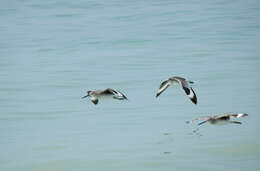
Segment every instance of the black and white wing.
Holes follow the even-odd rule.
[[[119,91],[113,90],[115,89],[108,88],[102,92],[105,94],[110,95],[114,95],[113,98],[120,100],[126,99],[127,101],[127,98],[124,94]]]
[[[194,104],[197,104],[197,97],[194,91],[185,80],[183,80],[185,81],[181,80],[179,81],[182,86],[182,87],[184,90],[186,94]]]
[[[156,95],[156,97],[157,97],[163,92],[170,86],[169,80],[164,81],[162,82]]]
[[[103,92],[102,90],[102,94],[107,95],[115,95],[118,93],[116,91],[110,88],[105,89]]]
[[[122,92],[118,91],[119,95],[122,97],[124,97],[122,98],[128,100],[128,99]]]
[[[238,118],[248,116],[248,114],[244,113],[235,113],[231,114],[225,114],[213,116],[215,119],[221,119],[228,118],[226,119],[234,118]]]
[[[227,114],[231,117],[238,118],[248,116],[248,114],[244,113],[238,113],[236,114]]]

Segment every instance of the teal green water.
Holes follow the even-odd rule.
[[[0,2],[0,143],[1,150],[0,159],[0,170],[47,171],[63,170],[68,171],[99,171],[103,170],[120,171],[129,171],[138,170],[142,171],[197,170],[231,170],[259,170],[260,150],[259,126],[260,118],[259,110],[260,38],[260,2],[256,0],[245,1],[241,0],[203,1],[199,0],[147,1],[68,1],[12,0]],[[200,116],[228,113],[226,112],[247,112],[250,117],[238,119],[244,124],[219,126],[205,125],[196,133],[192,133],[197,124],[189,125],[184,122]],[[157,99],[154,97],[161,82],[171,76],[180,76],[195,81],[194,89],[198,97],[198,105],[194,105],[186,96],[180,87],[171,87]],[[103,89],[108,87],[118,89],[127,95],[129,101],[102,101],[96,107],[87,99],[80,99],[90,89]]]

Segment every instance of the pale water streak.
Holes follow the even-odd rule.
[[[245,1],[241,0],[201,1],[197,0],[137,1],[70,1],[66,0],[52,1],[12,0],[0,2],[0,142],[1,151],[0,158],[0,170],[49,171],[64,170],[89,170],[93,171],[106,170],[116,171],[129,170],[166,170],[257,170],[260,166],[259,110],[260,38],[260,4],[258,0]],[[250,115],[246,118],[241,118],[242,125],[228,125],[222,126],[204,125],[195,133],[196,125],[188,125],[184,122],[205,115],[223,114],[227,112],[244,112]],[[155,95],[161,82],[172,76],[180,76],[196,82],[193,87],[198,97],[198,105],[194,105],[186,96],[181,87],[171,87],[156,100]],[[95,106],[87,99],[80,99],[90,89],[103,89],[109,87],[125,92],[130,101],[104,101]]]

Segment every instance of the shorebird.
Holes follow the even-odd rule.
[[[169,79],[162,82],[156,95],[156,97],[157,97],[171,85],[180,84],[184,90],[187,95],[194,104],[197,104],[197,98],[195,93],[191,86],[188,84],[192,84],[195,82],[191,81],[187,81],[185,78],[177,77],[173,77],[169,78]]]
[[[89,97],[89,98],[95,105],[98,104],[99,99],[107,98],[111,98],[119,100],[125,100],[123,99],[127,100],[127,97],[119,91],[113,90],[115,89],[108,88],[104,90],[99,90],[87,91],[87,95],[82,97],[83,98]]]
[[[212,116],[200,117],[190,121],[185,122],[188,123],[192,123],[198,120],[204,120],[198,124],[199,126],[205,123],[209,122],[211,124],[222,124],[220,123],[224,124],[227,123],[242,124],[241,122],[230,120],[232,118],[238,118],[248,116],[248,114],[244,113],[237,113],[233,114],[228,114]]]

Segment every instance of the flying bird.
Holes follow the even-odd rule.
[[[82,97],[82,98],[86,98],[87,97],[96,105],[100,99],[109,98],[120,100],[128,100],[126,96],[122,93],[119,91],[113,90],[115,89],[108,88],[104,90],[97,90],[87,91],[87,95]]]
[[[238,124],[242,124],[242,123],[237,121],[231,120],[229,119],[234,118],[238,118],[248,116],[248,114],[244,113],[237,113],[233,114],[229,114],[219,115],[212,116],[200,117],[190,121],[185,122],[188,123],[192,123],[199,120],[204,120],[198,124],[199,126],[205,123],[209,122],[211,124],[231,123]]]
[[[184,78],[180,77],[173,77],[169,78],[169,79],[162,82],[156,95],[157,98],[162,92],[163,92],[171,85],[180,84],[187,95],[194,104],[197,104],[197,99],[196,95],[194,91],[190,85],[194,83],[193,81],[188,81]]]

